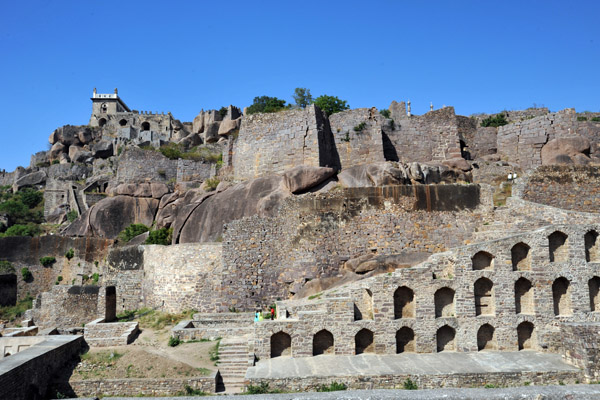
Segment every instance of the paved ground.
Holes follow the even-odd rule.
[[[297,358],[281,357],[259,361],[255,367],[249,368],[246,377],[266,380],[290,377],[368,375],[407,374],[418,375],[464,373],[508,372],[531,371],[541,372],[554,371],[577,371],[578,369],[563,362],[560,355],[554,354],[521,351],[519,352],[495,352],[416,354],[383,355],[365,354],[357,356],[331,356],[327,355]]]
[[[575,400],[596,400],[600,398],[600,385],[568,385],[564,386],[533,386],[513,388],[493,389],[448,389],[407,391],[403,390],[372,390],[346,391],[323,393],[301,393],[266,395],[245,396],[219,396],[219,398],[235,400],[255,400],[260,399],[283,400],[328,400],[332,399],[347,400],[389,400],[393,399],[410,400],[519,400],[527,399],[544,400],[560,400],[564,399]],[[162,398],[152,398],[156,400],[186,400],[198,399],[198,397],[166,397]],[[111,400],[136,400],[140,397],[134,398],[111,398]]]

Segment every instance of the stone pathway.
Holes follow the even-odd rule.
[[[417,375],[429,375],[475,373],[522,372],[528,371],[541,372],[557,372],[561,371],[572,372],[578,372],[577,368],[563,362],[560,355],[527,351],[518,352],[490,352],[462,353],[446,352],[431,354],[424,354],[406,353],[394,355],[386,355],[364,354],[356,356],[339,356],[323,355],[312,357],[301,357],[297,358],[283,357],[261,360],[255,366],[248,368],[247,379],[272,379],[296,377],[327,376],[335,377],[352,375],[356,376],[375,375],[402,375],[406,374]]]

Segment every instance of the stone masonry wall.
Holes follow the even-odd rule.
[[[83,342],[83,336],[57,336],[47,336],[44,341],[27,349],[21,353],[15,354],[0,364],[0,399],[25,400],[45,398],[52,375],[62,368],[64,364],[80,353]]]
[[[49,291],[41,293],[36,299],[33,310],[33,318],[37,326],[43,329],[54,327],[67,328],[65,327],[81,326],[96,319],[105,317],[106,311],[102,301],[105,288],[97,286],[83,286],[62,285],[55,286]]]
[[[168,182],[171,180],[175,181],[177,178],[177,172],[178,160],[171,160],[163,156],[160,152],[148,150],[143,150],[136,147],[129,147],[118,160],[118,165],[116,179],[117,183],[144,182]]]
[[[425,185],[422,194],[413,186],[346,190],[323,195],[308,194],[287,200],[276,218],[250,217],[227,224],[223,244],[223,261],[225,266],[223,274],[222,295],[228,302],[221,309],[226,310],[230,305],[242,310],[251,310],[277,298],[287,298],[308,280],[336,275],[345,260],[369,253],[381,254],[404,253],[434,253],[465,244],[471,237],[477,225],[481,223],[482,213],[473,210],[479,203],[478,185]],[[453,209],[427,209],[440,203],[442,199],[458,198],[463,201],[474,197],[476,202]],[[435,187],[449,191],[444,195],[434,195]],[[456,190],[456,196],[451,196],[451,190]]]
[[[394,129],[387,134],[396,152],[399,161],[408,162],[417,162],[441,161],[461,157],[460,142],[457,119],[453,107],[446,107],[441,109],[429,112],[420,116],[405,116],[400,119],[394,120]]]
[[[599,341],[600,335],[600,323],[575,323],[569,323],[561,324],[561,335],[563,343],[563,358],[568,362],[582,369],[585,374],[587,379],[597,381],[600,377],[600,345]]]
[[[587,212],[600,212],[600,168],[591,166],[575,166],[553,165],[551,166],[541,166],[526,177],[527,183],[523,190],[522,199],[569,210]]]
[[[446,351],[470,352],[483,350],[515,351],[525,349],[560,352],[564,346],[560,328],[562,324],[574,322],[598,322],[600,306],[600,254],[584,239],[589,233],[600,231],[600,224],[578,225],[569,224],[552,226],[500,239],[457,248],[451,251],[434,255],[428,261],[413,268],[401,269],[329,290],[312,298],[278,303],[278,320],[255,324],[255,352],[260,359],[271,356],[270,340],[273,334],[281,331],[291,336],[291,353],[293,357],[312,356],[312,337],[324,328],[334,336],[335,354],[355,355],[355,336],[364,328],[373,333],[373,345],[370,351],[379,354],[393,354],[404,351],[423,353]],[[363,301],[365,293],[370,293],[372,316],[368,313],[358,320],[352,306]],[[398,346],[396,334],[403,328],[412,331],[411,345],[404,350]],[[407,288],[412,294],[409,307],[395,299],[395,293],[400,288]],[[440,345],[440,336],[443,330],[452,334]],[[567,239],[559,246],[554,238],[561,235]],[[442,290],[453,295],[442,295]],[[399,306],[404,314],[398,315]]]
[[[338,167],[340,162],[335,158],[333,139],[325,116],[316,106],[312,105],[303,110],[294,110],[263,114],[255,114],[244,117],[232,156],[232,164],[234,168],[234,177],[237,181],[250,179],[270,174],[279,173],[298,165],[324,166]]]
[[[383,147],[382,124],[386,123],[386,121],[375,108],[371,109],[363,108],[339,112],[334,114],[329,117],[331,129],[340,160],[342,169],[362,164],[366,164],[385,161]],[[364,125],[361,130],[361,125]]]
[[[577,123],[575,109],[566,109],[555,113],[546,115],[530,119],[499,127],[497,139],[498,143],[498,153],[500,156],[518,164],[524,169],[530,169],[541,165],[541,148],[548,142],[556,138],[572,136],[577,133]]]
[[[54,285],[60,275],[63,279],[61,284],[72,283],[81,283],[81,275],[85,274],[89,276],[96,272],[101,273],[102,263],[113,241],[109,240],[89,237],[75,238],[52,235],[35,237],[12,237],[0,238],[0,259],[9,261],[14,265],[18,282],[17,295],[20,300],[29,295],[36,297],[39,293],[50,290]],[[39,260],[45,256],[56,256],[56,262],[48,267],[42,266]],[[32,274],[32,280],[23,281],[21,270],[25,266]],[[74,249],[74,257],[70,260],[63,256],[70,249]]]
[[[202,377],[174,378],[150,379],[114,379],[78,381],[72,380],[67,383],[54,383],[52,389],[59,392],[80,397],[111,396],[173,396],[177,395],[181,392],[185,392],[185,387],[188,386],[206,393],[215,393],[217,381],[217,373],[215,372],[208,376]]]
[[[144,276],[142,288],[145,305],[151,307],[161,307],[163,311],[174,312],[189,309],[208,311],[216,311],[216,303],[225,301],[220,298],[222,273],[222,247],[220,243],[193,243],[167,246],[153,245],[144,246]]]
[[[157,308],[170,312],[192,309],[207,311],[216,311],[216,304],[225,304],[227,300],[221,299],[222,256],[220,243],[191,243],[166,246],[154,245],[132,246],[119,249],[113,249],[109,255],[105,281],[116,286],[117,296],[117,312],[145,307]]]

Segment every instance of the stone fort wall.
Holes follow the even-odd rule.
[[[332,345],[325,349],[336,354],[348,355],[360,353],[395,354],[399,352],[437,352],[450,350],[464,352],[487,350],[515,351],[526,349],[555,352],[562,351],[561,324],[572,322],[596,322],[600,320],[600,263],[599,242],[589,240],[590,236],[597,237],[600,225],[569,225],[552,226],[498,240],[479,243],[432,256],[428,261],[413,268],[401,269],[328,291],[304,300],[278,302],[278,320],[255,324],[255,350],[258,358],[273,357],[273,344],[285,342],[276,340],[286,335],[290,340],[281,354],[303,357],[314,355],[314,345],[318,333],[325,330],[334,337]]]
[[[577,121],[577,115],[574,109],[566,109],[561,111],[499,127],[497,140],[498,144],[498,155],[519,164],[522,169],[531,169],[541,165],[541,149],[548,142],[556,138],[570,137],[579,135],[589,140],[592,144],[591,154],[596,152],[600,136],[600,124],[586,121],[581,122]]]
[[[221,278],[226,275],[222,266],[221,243],[191,243],[166,246],[153,245],[135,246],[114,249],[109,253],[105,277],[105,283],[116,286],[117,296],[117,312],[145,307],[157,308],[170,312],[177,312],[188,309],[207,311],[214,311],[228,303],[221,295]]]
[[[334,153],[335,149],[326,116],[316,107],[312,105],[303,110],[294,110],[263,114],[253,114],[243,118],[238,138],[235,143],[236,147],[232,156],[232,162],[235,180],[246,180],[270,174],[281,173],[288,169],[301,165],[339,167],[339,162]]]
[[[600,172],[597,167],[581,166],[563,166],[554,165],[550,166],[542,166],[526,176],[527,183],[523,189],[522,198],[525,200],[570,210],[584,212],[600,212]]]
[[[456,209],[427,210],[426,191],[419,195],[412,186],[347,190],[325,195],[307,195],[287,200],[276,218],[250,217],[227,224],[223,236],[223,260],[227,274],[223,279],[223,296],[240,310],[250,310],[264,305],[276,298],[287,298],[308,280],[337,275],[345,260],[365,254],[411,254],[440,252],[463,244],[472,237],[475,228],[482,221],[482,213],[473,210],[479,203],[479,188],[475,185],[422,185],[423,190],[447,189],[447,195],[439,196],[429,194],[430,205],[453,196],[448,195],[451,191],[462,192],[462,196],[455,197],[458,202]],[[470,204],[460,202],[475,197],[475,202]]]
[[[17,294],[19,301],[29,295],[35,297],[39,294],[50,290],[54,287],[59,275],[63,278],[62,284],[74,282],[80,284],[83,274],[90,276],[95,272],[101,273],[103,261],[113,240],[109,240],[89,237],[81,238],[64,237],[56,235],[48,235],[37,237],[12,237],[0,238],[0,247],[2,251],[2,258],[12,263],[15,268],[17,281]],[[39,259],[46,256],[56,256],[56,262],[48,267],[42,266]],[[20,270],[24,267],[28,268],[32,275],[32,280],[24,281]],[[64,255],[71,248],[74,252],[74,258],[68,260]]]

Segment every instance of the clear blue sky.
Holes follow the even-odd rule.
[[[94,86],[101,93],[111,93],[115,87],[131,109],[172,112],[176,118],[190,122],[200,110],[230,105],[249,106],[255,96],[270,95],[290,101],[295,87],[308,87],[314,96],[327,93],[347,100],[351,107],[388,107],[392,100],[411,100],[414,114],[427,112],[430,101],[437,107],[450,104],[462,115],[544,105],[554,111],[573,106],[579,111],[600,111],[600,1],[388,1],[280,1],[76,1],[5,1],[0,14],[0,80],[3,91],[0,102],[0,168],[11,171],[18,165],[28,165],[30,154],[47,148],[47,136],[58,126],[88,123]]]

